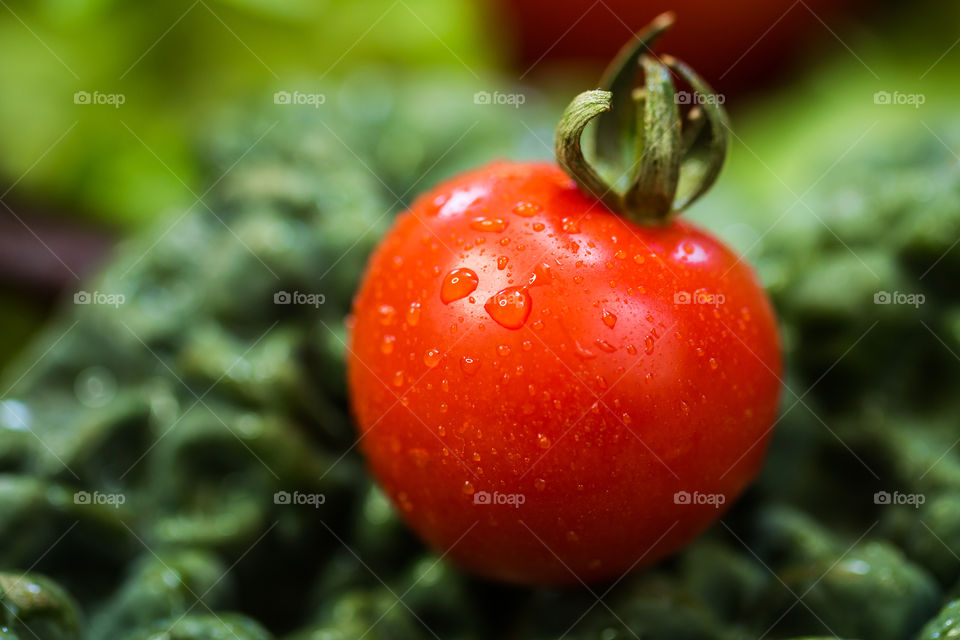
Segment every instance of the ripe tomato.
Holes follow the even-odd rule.
[[[616,577],[635,566],[646,565],[679,548],[717,518],[759,470],[778,402],[780,355],[774,314],[750,267],[709,234],[681,220],[652,226],[631,223],[586,195],[555,165],[496,163],[451,180],[421,198],[398,219],[373,256],[355,301],[348,366],[349,385],[363,450],[373,472],[411,527],[430,545],[465,568],[491,578],[520,583],[558,584]]]

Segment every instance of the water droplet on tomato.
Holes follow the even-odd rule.
[[[562,230],[568,233],[579,233],[580,229],[577,221],[571,218],[563,218],[561,222],[562,226]]]
[[[423,360],[424,364],[431,368],[436,367],[440,363],[441,359],[441,354],[438,350],[434,349],[429,349],[424,353]]]
[[[626,349],[627,353],[631,355],[635,355],[637,354],[637,350],[635,346],[631,344],[627,345]]]
[[[511,351],[509,345],[502,344],[497,346],[497,353],[500,355],[505,357],[509,355]]]
[[[603,351],[608,353],[612,353],[616,351],[616,347],[612,345],[608,342],[604,340],[600,339],[596,339],[594,344]]]
[[[407,310],[406,321],[409,326],[415,326],[418,324],[421,312],[421,304],[418,302],[412,302]]]
[[[541,286],[549,284],[554,275],[553,271],[549,264],[545,263],[539,263],[534,269],[528,280],[528,286]]]
[[[719,365],[718,361],[714,358],[710,358],[708,362],[711,369],[716,370],[719,366]]]
[[[605,325],[612,329],[616,324],[617,320],[617,316],[605,309],[602,309],[601,314],[602,320]]]
[[[381,354],[388,355],[393,352],[394,345],[396,337],[392,335],[384,335],[380,346]]]
[[[545,480],[541,478],[537,478],[534,482],[534,486],[537,490],[541,491],[545,488],[546,484]]]
[[[395,309],[389,305],[381,305],[378,309],[378,319],[381,325],[387,326],[393,322],[395,315]]]
[[[498,270],[503,270],[507,267],[509,260],[508,256],[499,256],[497,263]]]
[[[596,357],[596,355],[588,349],[583,346],[576,338],[573,339],[575,354],[582,359],[587,360],[592,359]]]
[[[429,461],[429,452],[424,449],[418,448],[414,448],[409,451],[409,454],[415,466],[419,468],[424,468]]]
[[[508,221],[501,218],[493,217],[479,217],[474,219],[470,223],[470,227],[475,230],[479,231],[494,232],[503,232],[509,225]]]
[[[479,279],[477,275],[473,270],[466,268],[458,268],[449,272],[445,278],[441,286],[441,299],[444,304],[448,304],[452,302],[466,297],[476,289],[479,283]]]
[[[501,290],[487,301],[484,308],[493,320],[502,326],[509,329],[520,329],[528,319],[532,308],[532,300],[525,287],[513,286]]]
[[[531,217],[542,211],[542,207],[538,204],[527,202],[520,202],[513,207],[512,212],[522,217]]]
[[[538,434],[538,444],[540,448],[545,450],[549,448],[551,444],[551,442],[549,438],[542,434]]]
[[[475,375],[480,367],[480,363],[479,359],[467,356],[462,356],[460,362],[461,370],[468,375]]]
[[[532,225],[532,229],[537,232],[543,231],[545,229],[545,225],[541,222],[537,222]]]
[[[395,387],[399,387],[403,385],[404,380],[404,376],[402,371],[396,371],[393,377],[392,383]]]
[[[474,487],[470,481],[465,481],[462,488],[463,493],[467,495],[473,495],[475,491]]]
[[[645,343],[645,353],[649,355],[654,352],[654,339],[649,335],[645,337],[644,345]]]
[[[615,253],[615,257],[619,259],[625,259],[627,256],[626,252],[622,249],[620,249]]]
[[[521,345],[523,350],[526,351],[530,351],[532,348],[532,342],[528,340],[524,340]]]

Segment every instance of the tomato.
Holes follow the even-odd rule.
[[[497,163],[455,179],[426,195],[398,219],[372,259],[355,303],[348,378],[365,454],[371,468],[410,526],[433,547],[472,572],[505,581],[552,584],[616,577],[635,565],[649,564],[683,545],[719,516],[758,471],[776,408],[780,361],[775,321],[770,305],[750,268],[710,235],[683,221],[655,227],[634,225],[588,198],[554,165]]]
[[[397,220],[372,257],[354,302],[347,380],[362,448],[371,470],[410,526],[438,552],[476,574],[514,583],[557,584],[613,578],[677,550],[716,519],[759,471],[777,406],[781,362],[775,315],[750,267],[709,234],[672,216],[713,184],[726,150],[726,117],[718,100],[697,99],[698,107],[680,113],[672,74],[682,77],[699,96],[713,92],[688,66],[667,55],[657,60],[642,53],[673,21],[664,14],[619,54],[601,83],[612,90],[585,91],[573,100],[559,121],[556,147],[558,164],[498,162],[453,179],[420,198]],[[593,164],[580,147],[584,126],[598,119]],[[643,91],[629,90],[639,62],[645,75]],[[618,126],[628,116],[637,118],[636,128]]]

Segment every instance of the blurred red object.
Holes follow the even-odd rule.
[[[832,23],[843,6],[852,4],[850,0],[639,0],[493,0],[498,4],[507,29],[513,33],[513,52],[517,68],[525,76],[547,71],[558,63],[583,62],[600,66],[614,55],[625,38],[639,30],[664,11],[674,11],[677,23],[658,45],[657,50],[669,53],[691,65],[720,92],[736,92],[767,81],[772,73],[783,67],[804,50],[803,43],[812,39],[836,39],[837,25]]]

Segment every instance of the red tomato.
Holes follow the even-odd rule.
[[[555,165],[496,163],[454,179],[424,196],[400,217],[373,256],[355,302],[348,367],[351,398],[368,464],[409,525],[431,546],[466,569],[490,578],[519,583],[560,584],[616,577],[678,549],[717,518],[759,470],[777,405],[781,363],[775,317],[750,267],[710,235],[682,221],[656,226],[634,225],[588,197]]]

